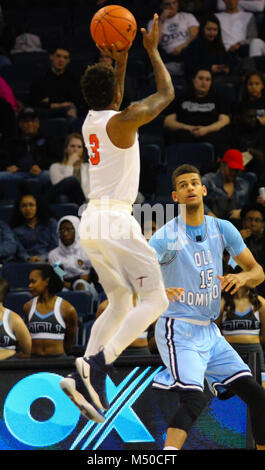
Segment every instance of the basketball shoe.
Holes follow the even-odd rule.
[[[88,420],[92,420],[98,423],[101,423],[105,421],[105,417],[99,409],[93,402],[89,395],[85,386],[78,372],[73,372],[60,381],[60,386],[64,392],[79,409],[82,415],[88,419]]]
[[[111,365],[106,365],[103,351],[101,351],[95,355],[87,357],[81,357],[76,359],[76,367],[84,383],[91,398],[98,408],[107,410],[109,407],[108,401],[106,395],[106,376],[108,372],[112,367]]]

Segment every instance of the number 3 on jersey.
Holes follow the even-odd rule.
[[[100,161],[99,146],[99,142],[98,138],[96,134],[90,134],[89,137],[89,144],[91,152],[89,152],[90,157],[90,161],[92,165],[98,165]]]

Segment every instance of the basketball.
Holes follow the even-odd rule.
[[[115,5],[109,5],[98,10],[93,17],[90,24],[90,33],[95,43],[101,48],[104,44],[109,50],[113,43],[119,52],[129,46],[133,41],[135,37],[137,29],[137,26],[135,18],[129,10],[121,6]]]

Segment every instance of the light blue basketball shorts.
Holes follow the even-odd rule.
[[[156,375],[153,382],[153,387],[168,390],[172,389],[181,390],[196,390],[203,391],[204,387],[204,379],[206,379],[212,392],[216,395],[220,396],[233,381],[244,376],[252,376],[251,372],[247,364],[242,360],[238,354],[221,334],[219,329],[213,321],[208,325],[199,325],[168,317],[160,317],[157,322],[155,330],[155,337],[157,346],[161,357],[166,367],[166,369]]]

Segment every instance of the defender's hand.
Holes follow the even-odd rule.
[[[240,287],[244,286],[246,281],[245,275],[244,273],[241,273],[237,274],[230,274],[223,276],[217,275],[217,276],[220,281],[221,289],[227,292],[231,291],[230,292],[231,295],[235,294],[239,289]]]
[[[183,294],[184,290],[185,289],[181,288],[170,287],[165,289],[168,298],[171,302],[175,302],[175,299],[179,300],[180,296]]]

